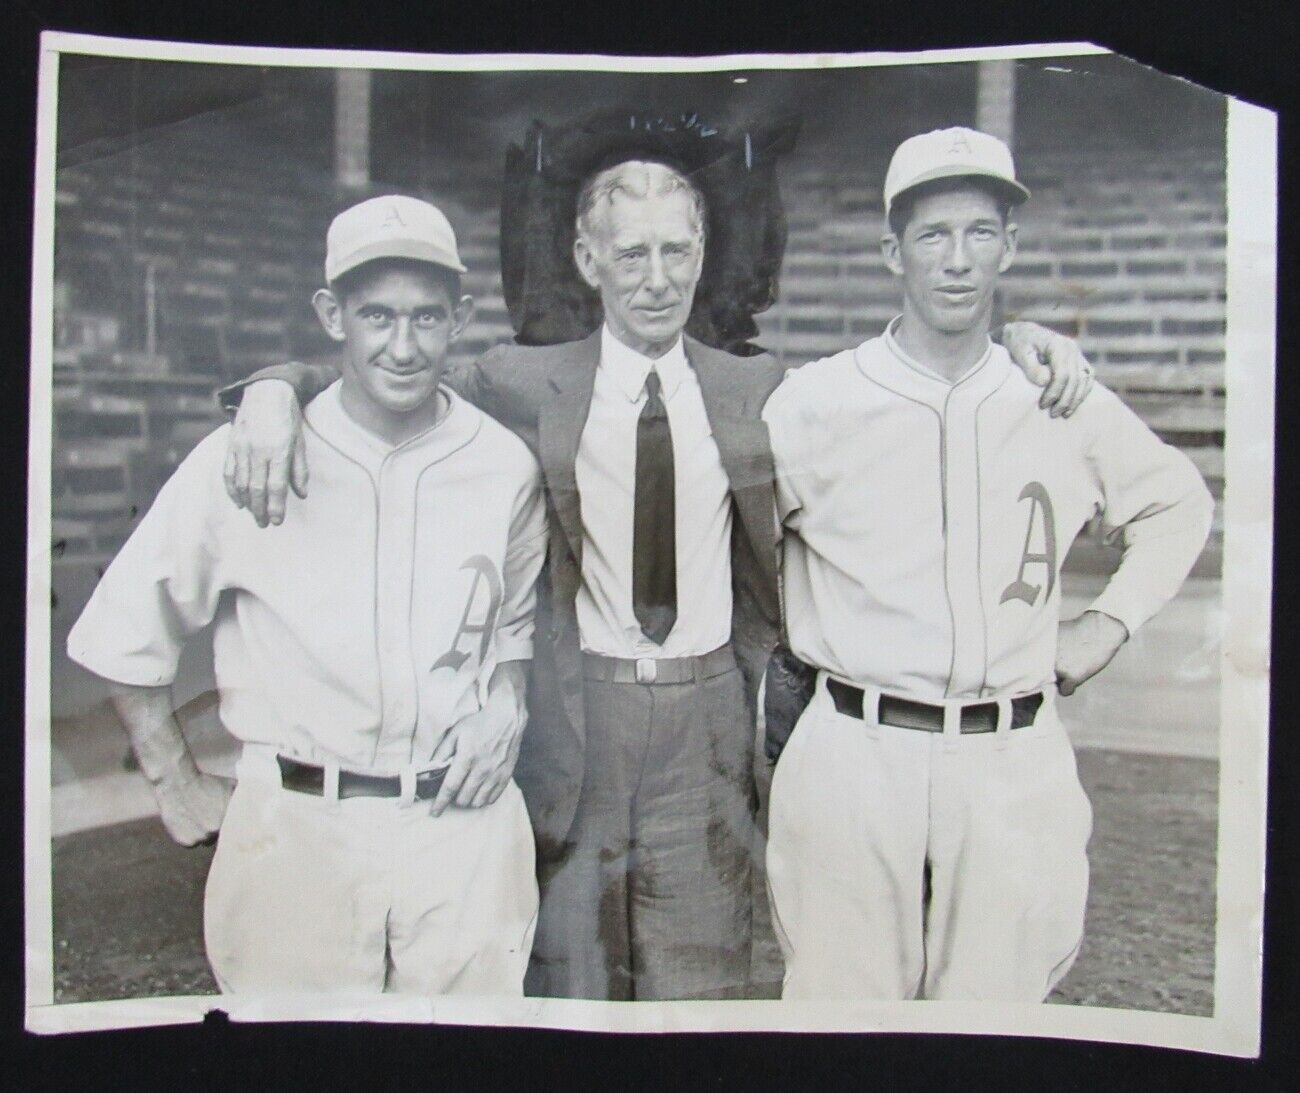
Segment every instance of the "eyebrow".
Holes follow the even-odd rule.
[[[612,250],[617,253],[626,253],[636,251],[644,251],[650,249],[650,244],[640,240],[634,241],[621,242],[615,239],[610,244]],[[660,240],[660,248],[688,248],[694,243],[694,238],[687,235],[676,237],[667,237]]]
[[[916,222],[916,230],[920,232],[938,229],[950,229],[955,226],[947,221]],[[969,223],[967,227],[977,227],[987,225],[999,226],[1003,223],[999,216],[980,216]]]
[[[384,304],[363,300],[354,305],[357,312],[372,309],[391,313],[395,313],[397,309]],[[414,312],[437,310],[449,312],[449,308],[445,303],[438,301],[432,301],[414,305],[410,310]]]

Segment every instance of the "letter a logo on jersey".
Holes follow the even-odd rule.
[[[460,623],[448,650],[432,665],[430,672],[449,666],[455,671],[459,670],[470,654],[458,648],[460,640],[466,635],[480,635],[480,646],[478,654],[480,662],[485,658],[493,635],[502,599],[502,581],[490,558],[482,555],[473,555],[459,568],[473,570],[473,577]],[[481,622],[471,622],[479,595],[480,585],[485,583],[487,587],[487,608]]]
[[[999,602],[1004,604],[1015,598],[1033,607],[1043,586],[1029,583],[1025,580],[1026,567],[1038,564],[1046,566],[1046,596],[1050,597],[1054,587],[1057,564],[1056,537],[1053,507],[1049,494],[1041,483],[1032,480],[1021,490],[1018,500],[1030,500],[1029,519],[1017,577],[1003,592]],[[1043,548],[1041,552],[1031,551],[1036,522],[1041,517]]]

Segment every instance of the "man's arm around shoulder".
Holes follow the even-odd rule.
[[[540,403],[550,390],[546,382],[556,361],[564,350],[564,346],[531,347],[500,342],[486,350],[472,365],[456,369],[446,377],[448,386],[488,415],[515,431],[535,425]]]
[[[501,420],[501,409],[496,380],[502,372],[504,361],[503,346],[497,345],[489,348],[473,362],[449,368],[444,377],[444,383],[461,397],[497,420]]]
[[[302,431],[302,407],[339,378],[339,368],[327,362],[309,363],[291,361],[265,368],[217,392],[222,407],[234,416],[223,472],[226,491],[235,505],[249,510],[260,527],[283,522],[289,487],[301,498],[306,498],[309,474]]]
[[[271,380],[283,381],[291,387],[300,405],[305,405],[339,378],[340,374],[338,367],[330,362],[311,362],[290,361],[260,369],[247,377],[218,390],[217,395],[221,408],[230,414],[237,413],[249,391],[259,390],[258,385]]]

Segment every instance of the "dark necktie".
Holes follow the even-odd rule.
[[[660,395],[661,384],[657,372],[652,369],[646,379],[647,398],[637,423],[634,516],[633,562],[633,602],[634,612],[646,638],[661,645],[674,625],[677,615],[677,578],[676,567],[674,463],[671,433],[666,409]]]

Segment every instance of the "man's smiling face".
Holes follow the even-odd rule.
[[[357,268],[335,291],[321,290],[315,302],[326,332],[343,344],[343,391],[351,406],[362,409],[369,419],[402,427],[400,419],[430,406],[444,372],[448,348],[469,320],[469,298],[455,298],[451,279],[429,263],[382,259]]]

